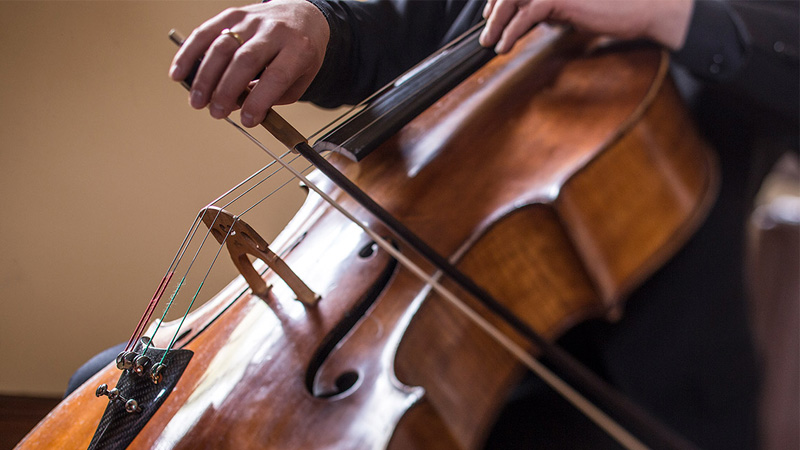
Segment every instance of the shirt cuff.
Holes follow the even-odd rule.
[[[307,0],[319,9],[327,20],[330,31],[330,35],[322,65],[318,73],[305,93],[301,96],[300,101],[312,101],[319,106],[332,108],[340,106],[341,102],[327,99],[333,96],[328,92],[336,87],[338,83],[346,83],[349,71],[346,65],[349,60],[349,53],[352,45],[349,26],[347,22],[348,15],[343,4],[332,4],[324,0]]]

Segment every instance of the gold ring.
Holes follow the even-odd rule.
[[[241,38],[239,34],[233,31],[228,28],[226,28],[221,31],[220,35],[228,36],[234,38],[238,43],[240,47],[243,43],[244,45],[244,40]]]

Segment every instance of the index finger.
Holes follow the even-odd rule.
[[[267,65],[260,76],[258,81],[243,103],[241,116],[243,125],[250,127],[254,126],[264,120],[267,110],[289,94],[299,97],[308,86],[313,78],[313,73],[309,78],[308,62],[290,50],[282,49]]]

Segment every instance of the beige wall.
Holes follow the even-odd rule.
[[[0,394],[61,395],[71,372],[96,352],[127,339],[198,209],[267,162],[264,156],[230,127],[186,106],[186,91],[165,76],[176,47],[166,38],[170,27],[187,33],[204,20],[233,3],[216,1],[68,2],[0,2],[0,181],[3,213],[0,225],[0,296],[3,305],[0,317]],[[257,228],[270,240],[290,216],[300,197],[290,196],[290,206],[260,214]],[[306,135],[325,122],[330,115],[299,105],[282,110]],[[214,289],[234,277],[231,265],[226,257]]]

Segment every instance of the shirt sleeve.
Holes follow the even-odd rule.
[[[799,2],[795,0],[746,1],[696,0],[684,47],[673,55],[675,62],[683,66],[700,79],[720,86],[733,93],[770,109],[797,117],[798,111],[799,85],[797,37],[799,33]]]
[[[340,105],[357,103],[436,50],[439,46],[449,27],[464,2],[399,0],[343,1],[309,0],[319,9],[327,19],[331,32],[329,43],[321,70],[301,100],[310,101],[324,107],[335,107]]]
[[[746,58],[749,46],[749,34],[739,18],[732,10],[729,4],[718,0],[697,0],[694,5],[691,21],[685,42],[681,50],[674,54],[674,60],[688,69],[695,75],[703,79],[717,81],[729,78],[742,67]]]

